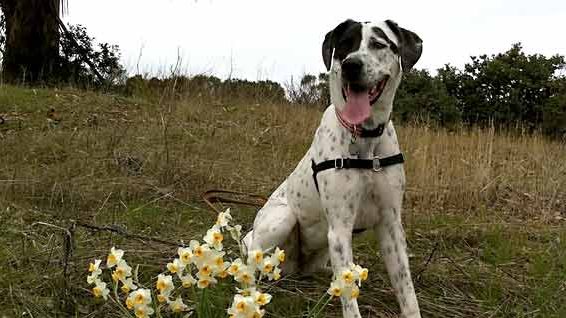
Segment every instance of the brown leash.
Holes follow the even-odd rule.
[[[267,202],[267,198],[261,195],[234,191],[213,189],[205,192],[201,195],[202,200],[217,213],[223,212],[215,206],[215,203],[225,203],[241,205],[256,207],[262,207]]]

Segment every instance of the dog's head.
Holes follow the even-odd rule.
[[[376,121],[383,122],[389,117],[394,96],[403,72],[407,72],[413,67],[420,57],[422,52],[422,40],[414,33],[400,27],[394,22],[390,20],[379,23],[361,23],[352,20],[348,20],[340,24],[326,35],[322,49],[323,60],[330,73],[329,80],[331,99],[332,103],[348,123],[355,125]]]

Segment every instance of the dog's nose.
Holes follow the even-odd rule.
[[[356,58],[348,58],[342,62],[342,76],[347,80],[356,80],[359,76],[362,70],[363,64],[363,63],[360,59]]]

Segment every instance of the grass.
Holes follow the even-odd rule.
[[[92,301],[85,279],[88,261],[104,255],[114,244],[126,250],[130,263],[140,263],[143,270],[156,275],[176,251],[170,246],[75,228],[72,250],[65,247],[63,230],[45,224],[66,228],[75,220],[101,225],[113,225],[133,233],[185,242],[203,233],[214,217],[199,197],[206,189],[219,188],[269,195],[290,172],[307,149],[321,115],[318,110],[288,105],[255,104],[244,100],[185,98],[172,100],[164,96],[159,104],[148,100],[69,89],[52,90],[23,88],[1,85],[0,90],[0,113],[7,121],[0,126],[0,293],[0,316],[54,317],[58,316],[109,317],[120,316],[109,305]],[[566,216],[566,145],[550,141],[539,135],[496,131],[492,129],[456,129],[450,131],[423,126],[397,126],[400,143],[407,158],[406,168],[408,184],[405,202],[404,220],[408,236],[412,270],[423,316],[431,317],[566,317],[566,235],[564,220]],[[363,286],[360,301],[363,317],[396,317],[398,308],[373,236],[365,234],[355,240],[357,262],[370,267],[370,281]],[[328,276],[290,277],[269,288],[276,296],[268,309],[272,317],[299,317],[314,305],[329,283]],[[253,208],[234,207],[237,220],[249,229],[255,212]],[[53,107],[61,120],[58,125],[47,125],[46,114]],[[339,305],[333,301],[325,317],[339,317]],[[218,310],[223,306],[225,287],[215,294]],[[71,251],[68,273],[63,272],[64,257]]]

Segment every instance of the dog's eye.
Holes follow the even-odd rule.
[[[387,47],[387,45],[375,39],[371,39],[369,43],[369,47],[376,50],[383,49]]]

